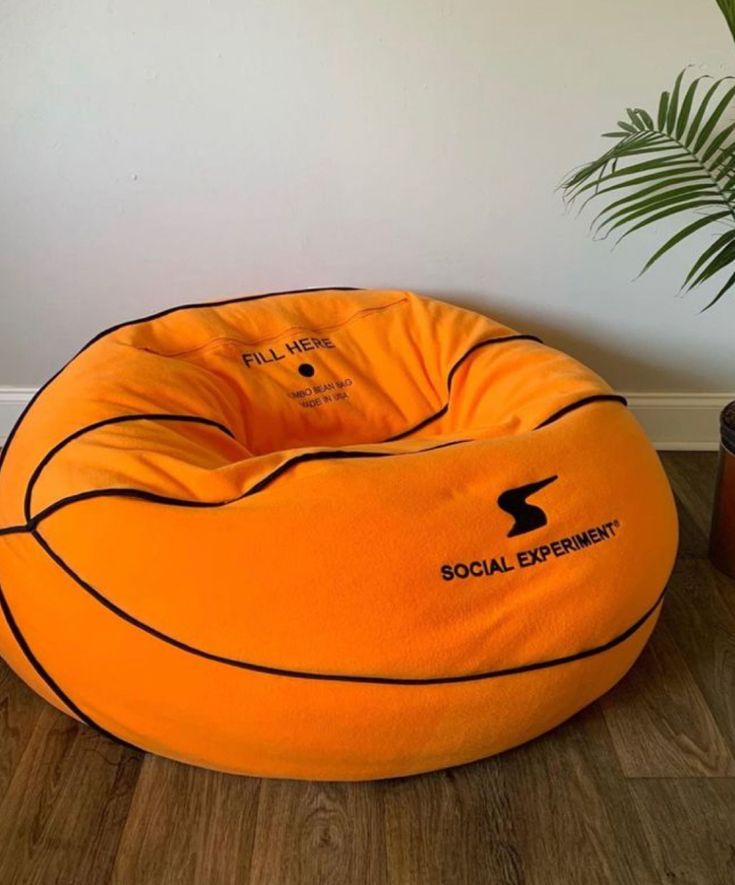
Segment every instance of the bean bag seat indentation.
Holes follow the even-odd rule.
[[[2,452],[0,468],[0,654],[29,685],[56,707],[120,740],[166,756],[231,772],[299,778],[366,779],[408,774],[478,759],[522,743],[555,726],[608,690],[632,665],[655,625],[675,552],[677,529],[672,496],[657,456],[624,403],[598,376],[565,354],[474,312],[406,292],[331,289],[257,296],[178,308],[112,328],[92,341],[35,396]]]

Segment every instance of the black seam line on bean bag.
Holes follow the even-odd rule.
[[[223,507],[261,492],[285,472],[300,464],[313,461],[370,458],[400,457],[422,454],[453,446],[475,442],[471,439],[463,439],[449,441],[414,451],[402,452],[334,450],[322,450],[303,453],[284,462],[257,482],[243,493],[233,498],[217,501],[205,501],[175,498],[135,488],[108,488],[91,490],[62,498],[47,507],[28,520],[26,527],[28,531],[33,531],[41,522],[61,509],[81,501],[109,497],[137,499],[159,504],[203,509]]]
[[[45,454],[33,472],[26,489],[24,507],[26,520],[31,518],[30,500],[33,487],[43,469],[54,456],[66,445],[86,433],[110,424],[139,420],[177,420],[204,423],[216,427],[235,439],[235,434],[224,425],[212,419],[195,416],[185,416],[157,413],[117,416],[102,420],[78,429],[58,443]],[[541,343],[541,339],[531,335],[519,334],[491,339],[486,339],[473,345],[451,368],[446,381],[448,396],[451,392],[451,387],[454,374],[466,359],[479,348],[494,344],[517,340],[531,340]],[[382,442],[397,441],[439,418],[449,409],[448,401],[441,410],[410,429],[387,439]]]
[[[410,685],[417,686],[471,682],[520,674],[570,663],[603,653],[620,644],[640,629],[656,610],[664,598],[666,587],[662,590],[653,604],[631,625],[618,635],[600,645],[564,656],[501,669],[451,676],[442,676],[421,678],[315,672],[288,669],[231,658],[201,649],[175,638],[140,620],[114,603],[75,572],[35,528],[31,535],[51,559],[60,568],[82,589],[118,617],[140,630],[182,651],[223,665],[268,675],[311,680],[388,685]]]
[[[14,525],[0,528],[0,536],[24,533],[30,531],[30,527],[27,523],[22,525]]]
[[[176,420],[196,422],[217,427],[236,440],[235,434],[224,425],[212,419],[195,416],[185,416],[166,413],[142,413],[114,417],[98,421],[78,429],[58,443],[47,452],[33,471],[26,489],[24,507],[26,519],[30,519],[30,498],[33,487],[41,472],[55,454],[66,445],[86,433],[110,424],[139,420]],[[536,336],[519,334],[492,339],[487,339],[477,343],[472,347],[454,364],[449,373],[446,382],[448,394],[451,393],[452,380],[457,370],[468,357],[479,348],[489,345],[516,340],[532,340],[542,343]],[[428,424],[446,412],[449,406],[448,401],[441,410],[410,429],[387,439],[382,442],[396,441]],[[165,313],[169,313],[178,308],[173,308]],[[251,296],[257,298],[267,296]]]
[[[27,521],[31,520],[31,505],[33,489],[44,469],[57,453],[69,444],[84,435],[106,426],[143,420],[189,423],[195,423],[210,426],[223,432],[236,441],[234,433],[223,424],[213,419],[189,415],[179,415],[167,413],[145,413],[137,414],[120,415],[97,421],[78,429],[51,448],[41,459],[28,480],[24,497],[24,515]]]
[[[627,407],[628,403],[624,396],[617,394],[594,394],[573,402],[562,407],[535,427],[534,430],[539,430],[553,423],[573,411],[590,403],[604,401],[617,402]]]
[[[454,364],[449,371],[446,382],[448,399],[439,410],[406,430],[387,438],[384,442],[390,442],[399,440],[420,430],[429,424],[446,414],[450,406],[449,398],[453,379],[456,372],[473,353],[479,349],[491,345],[521,340],[528,340],[543,344],[542,340],[536,336],[528,334],[515,334],[512,335],[489,339],[485,339],[477,343],[467,350]]]
[[[327,291],[364,291],[358,287],[340,286],[325,286],[257,294],[210,302],[202,302],[180,305],[165,309],[155,313],[135,319],[120,322],[105,329],[97,334],[85,344],[59,369],[39,388],[25,407],[16,421],[7,438],[5,444],[0,450],[0,471],[2,468],[7,452],[14,437],[23,420],[36,401],[51,383],[80,355],[99,340],[125,327],[152,321],[163,317],[180,310],[224,306],[230,304],[240,303],[285,295]]]
[[[132,750],[138,750],[139,748],[125,740],[118,737],[97,723],[87,714],[70,698],[42,665],[30,647],[13,614],[1,585],[0,586],[0,608],[10,631],[23,654],[37,674],[58,699],[83,722],[98,731],[106,737]]]
[[[322,450],[303,454],[285,462],[243,494],[234,498],[215,502],[205,502],[174,498],[136,489],[114,488],[87,491],[60,499],[32,517],[31,510],[31,494],[36,481],[53,456],[67,444],[85,433],[109,424],[138,420],[155,420],[188,421],[206,424],[221,430],[234,439],[234,434],[223,425],[210,419],[187,416],[145,414],[140,415],[116,416],[79,429],[52,448],[36,467],[27,485],[24,504],[26,524],[0,528],[0,535],[30,531],[44,519],[63,507],[82,500],[99,497],[130,497],[173,506],[212,507],[225,506],[260,491],[288,469],[308,460],[326,460],[332,458],[378,457],[417,454],[454,445],[472,442],[475,440],[454,440],[414,452],[354,452],[339,450]],[[608,394],[599,394],[584,398],[561,408],[534,429],[545,427],[576,409],[597,401],[613,401],[627,405],[625,398],[618,395]]]
[[[316,336],[339,331],[350,325],[355,321],[371,318],[392,308],[406,305],[409,300],[405,292],[396,293],[401,295],[394,301],[358,309],[338,321],[334,319],[326,325],[308,325],[296,324],[283,327],[279,332],[250,340],[233,336],[215,336],[198,345],[175,351],[165,351],[123,342],[120,342],[122,346],[164,358],[176,358],[199,352],[208,348],[215,344],[231,344],[241,348],[255,348],[299,332],[307,333]]]
[[[30,647],[15,618],[0,584],[0,608],[11,632],[25,657],[42,680],[49,688],[79,719],[111,740],[133,750],[141,749],[128,741],[117,736],[99,724],[80,708],[63,690],[43,666]],[[496,671],[491,674],[455,679],[451,681],[468,681],[472,678],[477,679],[514,674],[570,662],[601,653],[623,642],[637,631],[660,606],[666,591],[665,587],[655,602],[635,623],[604,646],[571,656],[533,665],[528,665],[523,669]],[[355,677],[351,679],[314,674],[310,676],[298,674],[301,678],[309,678],[336,681],[376,682],[380,684],[383,680]],[[298,675],[279,671],[273,675]],[[268,675],[270,671],[260,667],[258,671]],[[397,684],[427,684],[403,681]],[[38,534],[34,533],[40,544]]]

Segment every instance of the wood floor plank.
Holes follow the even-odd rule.
[[[260,783],[257,779],[235,776],[193,767],[154,756],[147,756],[142,768],[119,847],[111,881],[120,885],[167,885],[171,883],[215,883],[219,885],[237,885],[248,882]]]
[[[603,716],[596,703],[563,725],[534,741],[504,755],[497,760],[504,777],[514,829],[515,849],[522,860],[525,885],[549,885],[554,882],[569,885],[644,885],[657,881],[629,792],[628,782],[622,775]]]
[[[662,780],[650,779],[631,782],[632,794],[656,868],[656,878],[652,881],[674,885],[731,885],[735,880],[735,779],[674,779]]]
[[[688,557],[706,558],[718,455],[712,452],[662,452],[661,459],[674,491],[678,506],[680,530],[679,561]]]
[[[475,764],[391,783],[385,795],[389,878],[390,885],[491,885],[547,885],[558,882],[568,885],[606,883],[638,885],[655,881],[647,846],[642,839],[626,781],[621,774],[601,711],[594,705],[558,729],[521,748]]]
[[[4,662],[0,659],[0,802],[4,796],[21,758],[28,744],[44,705],[43,701],[20,681]]]
[[[391,885],[451,885],[463,883],[517,885],[524,882],[521,859],[516,848],[511,809],[501,761],[496,758],[456,768],[387,783],[385,797],[388,880]]]
[[[692,452],[674,451],[660,453],[661,459],[672,486],[686,507],[693,515],[704,532],[708,532],[714,497],[718,456],[718,452]]]
[[[708,531],[707,526],[702,524],[690,511],[684,502],[677,493],[674,486],[674,491],[677,510],[679,530],[679,539],[677,555],[677,559],[674,565],[674,573],[688,559],[706,557],[708,548]]]
[[[383,806],[384,786],[380,783],[324,783],[274,780],[262,782],[250,881],[254,885],[345,885],[352,883],[363,885],[383,885],[387,880]]]
[[[0,806],[0,883],[108,882],[140,764],[140,754],[111,741],[44,704],[31,738]]]
[[[648,645],[625,679],[600,701],[624,774],[628,777],[714,777],[735,775],[735,759],[666,621],[658,624]]]
[[[706,559],[683,562],[673,577],[661,619],[676,643],[733,755],[735,755],[735,609],[735,582],[721,574]]]

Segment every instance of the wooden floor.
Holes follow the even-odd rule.
[[[680,506],[681,550],[663,613],[651,643],[629,676],[607,696],[558,730],[501,757],[425,776],[371,784],[326,784],[268,781],[221,775],[126,750],[70,720],[39,700],[4,667],[0,671],[0,885],[31,882],[134,885],[250,883],[261,885],[340,883],[412,885],[502,883],[675,885],[735,883],[735,583],[718,574],[706,561],[706,539],[716,455],[672,452],[664,457]]]

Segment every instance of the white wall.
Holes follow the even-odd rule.
[[[564,171],[600,150],[598,133],[610,127],[627,104],[650,105],[683,65],[692,61],[715,73],[735,71],[735,49],[713,0],[529,0],[520,4],[499,0],[199,0],[72,0],[62,3],[6,1],[2,4],[0,152],[0,386],[36,386],[99,328],[167,305],[251,291],[334,284],[406,287],[478,307],[570,350],[628,391],[726,391],[735,389],[735,296],[700,316],[707,294],[675,297],[692,248],[634,284],[632,279],[658,239],[631,239],[615,253],[588,238],[585,222],[564,214],[556,187]]]

